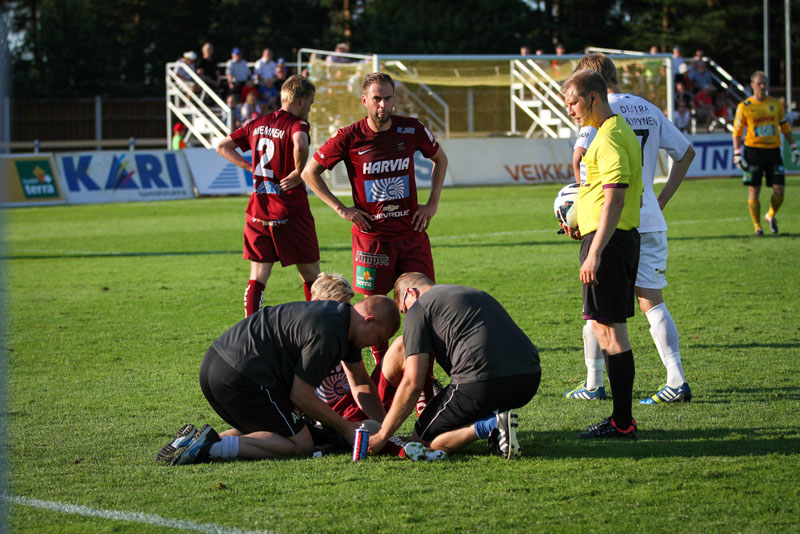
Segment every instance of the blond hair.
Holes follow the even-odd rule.
[[[585,69],[595,71],[600,73],[606,82],[614,85],[618,85],[617,78],[617,71],[613,62],[605,54],[591,52],[593,53],[586,54],[579,62],[575,70],[575,71]]]
[[[286,79],[281,87],[280,95],[282,104],[291,104],[301,99],[313,96],[316,91],[315,87],[308,79],[298,75],[293,75]]]
[[[323,300],[332,300],[347,303],[349,303],[354,296],[354,292],[349,282],[340,273],[333,273],[321,272],[315,280],[311,288],[311,299],[316,301]]]

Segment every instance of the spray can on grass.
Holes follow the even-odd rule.
[[[354,463],[367,457],[367,451],[369,439],[369,431],[363,423],[355,432],[355,437],[353,447],[353,452],[352,459]]]

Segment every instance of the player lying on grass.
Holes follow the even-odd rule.
[[[359,406],[352,394],[346,374],[342,365],[338,364],[323,380],[321,385],[316,389],[316,394],[330,406],[335,412],[349,421],[360,422],[371,419]],[[401,352],[394,351],[389,357],[378,361],[370,377],[377,389],[382,405],[386,411],[390,408],[397,387],[403,375],[403,356]],[[311,300],[332,300],[349,303],[354,296],[354,292],[348,281],[340,274],[322,272],[311,287]],[[429,452],[418,442],[405,442],[397,437],[392,437],[382,452],[414,460],[439,460],[447,457],[442,451]],[[316,447],[323,451],[343,450],[343,437],[334,434],[324,425],[314,424],[310,426]],[[426,375],[426,387],[431,379]],[[372,421],[382,421],[381,417]]]
[[[508,459],[520,456],[520,447],[516,436],[517,416],[512,409],[522,407],[530,401],[537,391],[541,375],[538,352],[531,341],[496,300],[485,292],[458,285],[434,285],[430,279],[421,273],[405,273],[399,277],[394,286],[394,298],[401,312],[406,314],[403,336],[396,339],[387,353],[386,360],[395,350],[404,356],[404,371],[393,401],[379,432],[370,435],[369,449],[373,454],[382,450],[394,433],[411,413],[423,387],[429,362],[433,357],[452,379],[451,383],[434,397],[417,420],[411,441],[420,441],[433,449],[453,453],[480,439],[490,438],[490,446]]]
[[[400,326],[400,316],[394,302],[386,296],[371,296],[354,305],[331,301],[287,303],[260,310],[231,328],[213,343],[205,355],[200,370],[201,389],[212,408],[233,428],[218,435],[208,424],[198,432],[193,425],[185,425],[158,454],[156,460],[172,465],[197,463],[215,459],[258,459],[310,454],[314,445],[311,435],[298,410],[333,428],[352,444],[357,423],[349,421],[336,414],[313,391],[337,364],[342,361],[354,397],[360,408],[371,417],[381,419],[384,414],[376,389],[367,372],[361,357],[361,348],[388,341]]]

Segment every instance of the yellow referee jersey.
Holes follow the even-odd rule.
[[[582,236],[597,230],[604,203],[604,187],[625,187],[624,204],[617,229],[628,230],[639,227],[641,200],[643,190],[642,173],[642,147],[634,132],[620,114],[607,119],[598,129],[596,134],[581,162],[582,171],[577,203],[578,209],[578,225]]]
[[[748,147],[772,149],[781,147],[780,132],[786,134],[791,131],[785,117],[783,107],[780,101],[770,96],[766,96],[765,100],[759,101],[752,96],[738,104],[735,117],[733,136],[740,139],[746,128],[744,145]]]

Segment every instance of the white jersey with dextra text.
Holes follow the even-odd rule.
[[[657,201],[653,186],[655,174],[658,163],[658,152],[660,148],[665,149],[670,157],[676,161],[682,159],[689,147],[689,143],[685,136],[667,119],[659,108],[643,98],[628,94],[608,94],[608,99],[612,112],[621,115],[634,131],[642,146],[642,173],[643,191],[639,230],[640,233],[662,231],[667,231],[666,222]],[[595,127],[582,127],[574,147],[588,149],[597,131]]]

